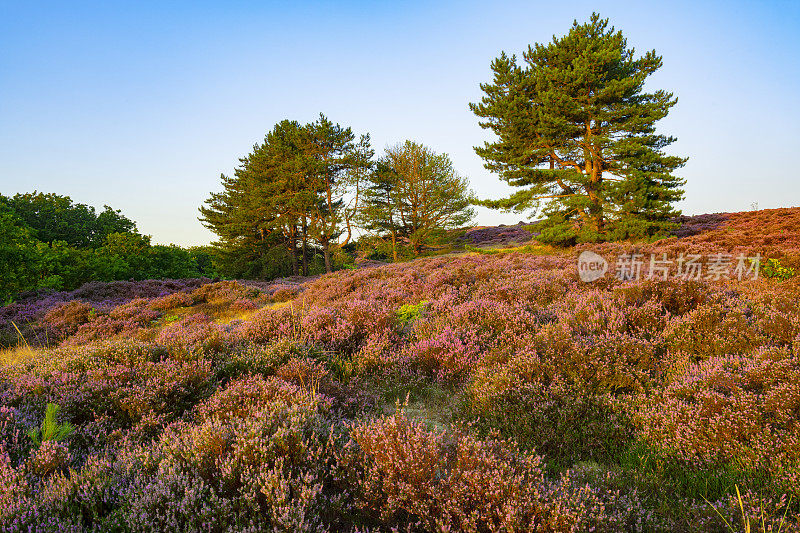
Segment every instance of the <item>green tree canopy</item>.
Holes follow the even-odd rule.
[[[110,281],[123,279],[182,278],[217,275],[207,250],[199,249],[190,251],[175,245],[151,245],[149,236],[139,235],[133,222],[108,206],[99,214],[86,205],[72,202],[69,197],[48,193],[33,192],[10,197],[0,196],[0,303],[11,300],[20,292],[39,289],[72,290],[89,281]]]
[[[113,233],[136,233],[136,224],[118,211],[106,205],[101,213],[97,214],[94,207],[79,203],[74,203],[70,197],[35,191],[31,193],[17,194],[12,197],[0,197],[0,202],[5,203],[26,225],[32,229],[35,237],[40,241],[51,244],[57,241],[62,241],[75,248],[96,248],[102,246],[107,236]]]
[[[306,140],[303,149],[308,160],[307,164],[309,179],[313,181],[313,187],[319,195],[319,199],[310,215],[313,236],[322,248],[326,270],[331,272],[331,261],[330,252],[333,242],[337,248],[346,245],[352,237],[352,221],[357,211],[358,199],[358,189],[367,169],[371,167],[374,152],[371,148],[369,135],[362,136],[359,142],[355,144],[355,136],[350,127],[345,128],[329,120],[321,113],[319,119],[303,128]],[[342,241],[338,240],[346,231],[346,236]]]
[[[405,142],[388,148],[370,176],[370,182],[365,192],[366,200],[362,222],[369,229],[387,233],[392,240],[394,256],[397,260],[397,239],[407,240],[417,254],[435,231],[463,226],[473,218],[474,212],[470,205],[472,196],[466,179],[458,174],[447,154],[438,154],[428,147],[412,141]]]
[[[36,241],[31,234],[31,230],[17,217],[10,208],[0,202],[0,305],[13,295],[34,286],[38,278],[37,265]]]
[[[493,82],[480,85],[485,94],[479,103],[469,104],[472,111],[481,118],[480,125],[493,131],[497,139],[475,149],[485,161],[485,166],[511,185],[522,189],[508,198],[480,202],[484,206],[520,211],[535,208],[544,200],[546,218],[541,238],[561,244],[655,235],[672,227],[669,219],[677,214],[671,205],[682,198],[684,181],[672,174],[687,160],[663,152],[675,139],[656,133],[655,126],[677,102],[672,93],[661,90],[644,92],[646,79],[661,67],[663,59],[651,50],[638,58],[623,36],[595,13],[586,24],[575,22],[567,35],[553,38],[550,43],[531,45],[523,55],[524,63],[520,67],[515,57],[503,53],[492,62]]]
[[[315,256],[319,246],[325,270],[332,271],[331,249],[341,247],[350,239],[354,214],[357,210],[359,183],[371,164],[372,153],[368,136],[362,136],[357,144],[352,130],[333,123],[321,114],[317,121],[304,125],[294,121],[285,120],[277,124],[247,156],[241,159],[232,176],[221,176],[223,191],[212,194],[200,209],[200,220],[220,238],[214,245],[223,266],[229,274],[262,277],[291,274],[309,274],[309,256]]]

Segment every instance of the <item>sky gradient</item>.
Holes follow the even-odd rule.
[[[323,112],[332,120],[371,136],[376,150],[410,138],[448,154],[479,196],[497,198],[509,191],[471,149],[489,138],[467,106],[481,97],[479,84],[491,79],[489,64],[502,50],[520,55],[527,45],[567,33],[574,18],[584,22],[594,10],[610,20],[639,52],[654,49],[664,57],[664,67],[649,80],[648,88],[672,90],[680,101],[659,129],[679,139],[668,151],[691,158],[679,174],[687,179],[686,199],[677,206],[687,214],[795,206],[800,205],[797,159],[800,154],[800,2],[474,2],[318,2],[314,3],[220,2],[43,3],[0,1],[0,193],[7,195],[34,190],[64,194],[100,209],[105,203],[121,210],[157,243],[206,244],[215,237],[197,222],[197,207],[219,186],[219,173],[228,174],[277,121],[287,118],[307,122]],[[479,209],[477,224],[514,223],[522,217]]]

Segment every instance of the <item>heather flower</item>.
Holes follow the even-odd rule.
[[[39,447],[34,449],[31,456],[24,466],[25,471],[36,475],[42,477],[49,475],[69,463],[71,456],[67,446],[63,443],[53,440],[45,440]]]
[[[165,295],[151,300],[150,307],[155,310],[162,312],[182,307],[187,307],[193,305],[195,302],[195,298],[190,294],[183,292],[176,292],[174,293]]]
[[[90,321],[94,309],[91,305],[78,300],[74,300],[56,306],[52,308],[44,315],[43,319],[49,326],[58,338],[65,338],[75,333],[80,326]]]
[[[224,330],[219,326],[213,323],[207,315],[201,313],[197,313],[185,317],[164,327],[156,338],[156,343],[166,347],[177,357],[191,357],[200,354],[209,354],[222,350],[225,342]]]

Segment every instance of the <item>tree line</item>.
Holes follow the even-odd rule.
[[[492,82],[481,84],[483,98],[469,105],[482,127],[494,133],[494,139],[474,148],[489,170],[520,191],[501,199],[475,199],[446,154],[438,154],[422,144],[409,141],[390,147],[376,160],[367,134],[357,140],[351,129],[331,122],[323,115],[308,125],[286,120],[276,125],[229,176],[221,175],[223,190],[210,196],[201,210],[200,220],[220,237],[214,245],[222,270],[230,275],[264,277],[332,270],[334,259],[351,245],[356,228],[362,241],[387,250],[390,259],[419,254],[437,232],[467,224],[474,215],[471,204],[520,213],[540,214],[537,239],[558,246],[623,239],[650,239],[665,235],[676,226],[674,203],[682,199],[684,180],[674,174],[687,160],[665,152],[676,138],[656,133],[656,123],[665,117],[678,100],[668,91],[645,92],[645,81],[662,66],[662,58],[652,50],[638,57],[620,32],[595,13],[586,24],[575,21],[568,33],[545,44],[533,44],[522,54],[522,63],[504,52],[491,63]]]
[[[174,245],[152,245],[149,237],[138,232],[135,222],[108,206],[98,213],[93,207],[73,202],[70,197],[34,191],[9,197],[0,194],[0,303],[7,301],[18,293],[40,289],[72,290],[89,281],[102,281],[200,277],[215,275],[210,252],[202,248],[185,249]]]
[[[353,131],[320,115],[316,121],[307,124],[286,120],[279,123],[243,158],[231,176],[221,175],[222,191],[212,194],[200,209],[200,220],[220,238],[214,244],[220,268],[228,275],[247,277],[272,277],[283,274],[304,275],[320,271],[331,272],[336,262],[349,260],[355,240],[375,237],[390,244],[391,256],[395,261],[403,253],[419,254],[437,231],[461,226],[473,219],[472,196],[466,179],[458,174],[449,157],[417,142],[409,141],[390,147],[377,160],[368,133],[357,137]]]
[[[200,208],[200,221],[219,237],[207,250],[155,245],[137,231],[134,223],[106,205],[102,213],[57,194],[33,193],[0,198],[0,297],[37,287],[71,289],[85,281],[209,275],[248,278],[267,278],[328,272],[350,263],[357,248],[370,248],[385,259],[396,261],[423,253],[448,230],[469,224],[474,215],[472,204],[516,212],[540,212],[538,240],[560,246],[621,239],[649,239],[664,235],[674,227],[674,203],[683,198],[683,180],[674,174],[687,160],[665,151],[676,139],[656,132],[656,124],[678,103],[673,94],[662,90],[645,92],[645,81],[662,66],[662,58],[651,50],[638,57],[620,32],[595,13],[587,23],[574,22],[568,33],[547,43],[530,45],[520,61],[504,52],[491,63],[492,81],[481,85],[484,97],[468,106],[495,138],[475,148],[488,170],[519,191],[503,199],[478,199],[472,196],[467,179],[458,173],[449,157],[417,142],[407,141],[388,147],[377,157],[368,134],[360,135],[324,116],[306,124],[290,120],[279,122],[240,162],[231,175],[221,175],[222,191],[213,193]]]

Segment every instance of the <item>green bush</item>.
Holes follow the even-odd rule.
[[[773,278],[783,280],[788,280],[796,275],[795,269],[782,265],[777,259],[769,258],[761,265],[761,272],[764,277],[769,278]]]
[[[395,314],[398,322],[402,325],[408,324],[422,317],[425,308],[429,303],[426,299],[416,304],[405,304],[398,309]]]

